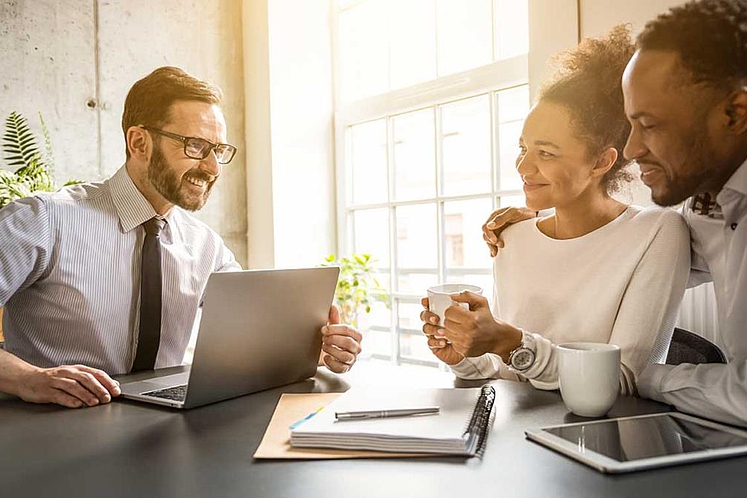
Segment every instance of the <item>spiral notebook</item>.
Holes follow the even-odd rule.
[[[354,388],[339,397],[312,418],[291,430],[290,442],[292,446],[302,448],[324,448],[394,452],[445,454],[470,456],[481,455],[493,420],[492,411],[495,395],[494,387],[487,385],[481,388],[459,389],[408,389]],[[440,413],[432,415],[373,419],[356,421],[336,421],[335,412],[413,408],[438,405]]]

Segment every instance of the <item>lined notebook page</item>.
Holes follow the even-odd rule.
[[[292,433],[297,436],[329,435],[355,437],[355,435],[380,436],[384,439],[393,438],[435,440],[461,440],[480,393],[480,388],[460,389],[394,389],[370,388],[353,388],[329,405],[312,419],[296,428]],[[438,405],[440,413],[436,415],[375,419],[356,421],[335,421],[335,412],[351,411],[420,408]]]

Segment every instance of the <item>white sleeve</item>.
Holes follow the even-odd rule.
[[[44,200],[40,197],[27,197],[15,201],[0,209],[0,259],[0,307],[4,306],[17,292],[28,287],[44,274],[49,264],[52,250],[52,241],[49,214]]]
[[[494,379],[500,377],[501,366],[502,362],[498,356],[493,354],[488,353],[478,357],[470,358],[465,358],[458,364],[450,366],[451,370],[455,373],[457,377],[464,379]]]
[[[742,358],[726,364],[713,364],[649,365],[640,376],[638,387],[641,396],[672,405],[678,410],[735,425],[747,426],[747,359]]]
[[[673,211],[667,213],[632,275],[621,301],[609,342],[621,347],[621,393],[631,395],[636,394],[636,377],[644,370],[650,359],[659,360],[664,354],[671,338],[680,302],[684,293],[690,266],[689,232],[682,217]],[[557,388],[557,365],[554,343],[536,333],[531,333],[536,349],[536,358],[533,366],[521,374],[537,387],[545,389]]]

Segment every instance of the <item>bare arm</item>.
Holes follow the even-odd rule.
[[[3,350],[0,350],[0,392],[17,396],[25,401],[37,403],[53,403],[72,408],[97,405],[110,402],[112,397],[120,394],[119,383],[111,378],[103,371],[82,365],[67,365],[51,368],[38,368]]]

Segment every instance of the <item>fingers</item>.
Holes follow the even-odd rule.
[[[420,313],[420,320],[423,322],[433,324],[438,324],[439,320],[439,316],[427,310],[424,311]]]
[[[421,302],[422,306],[426,309],[429,309],[429,298],[427,297],[423,297],[421,300]]]
[[[436,349],[441,349],[447,346],[447,341],[444,339],[439,339],[432,336],[428,336],[427,343],[429,348],[433,350]]]
[[[83,365],[76,365],[76,367],[93,375],[98,381],[107,391],[111,396],[115,397],[120,395],[121,391],[119,382],[113,379],[104,371]]]
[[[523,207],[519,208],[513,207],[508,207],[499,212],[484,225],[489,230],[493,231],[496,236],[509,225],[523,220],[535,217],[536,212]]]
[[[349,351],[339,349],[331,345],[323,344],[322,349],[327,355],[331,356],[336,360],[340,362],[345,364],[352,365],[355,361],[357,356]]]
[[[470,305],[470,309],[474,310],[488,305],[486,298],[478,294],[468,291],[464,291],[459,293],[450,295],[451,299],[456,302],[463,303],[467,303]],[[447,310],[451,308],[457,308],[454,306],[450,306]],[[465,308],[460,308],[463,310]],[[446,311],[444,314],[446,315]]]
[[[359,341],[352,337],[340,335],[333,335],[331,336],[327,336],[323,338],[323,346],[333,346],[341,350],[355,355],[359,354],[361,350],[360,341]]]
[[[323,359],[324,363],[328,369],[335,373],[344,373],[350,370],[351,365],[341,362],[333,357],[329,355],[325,355]]]
[[[362,334],[356,329],[348,325],[340,324],[331,324],[321,328],[323,342],[328,342],[328,339],[338,336],[352,338],[355,342],[360,343],[362,340]]]
[[[438,325],[424,324],[422,330],[426,335],[431,336],[436,336],[443,337],[445,333],[444,329]]]
[[[333,304],[330,308],[328,315],[328,323],[331,324],[340,324],[341,322],[339,311],[339,310],[336,305]]]
[[[98,406],[101,402],[97,395],[92,392],[87,388],[83,386],[79,376],[75,376],[78,378],[62,377],[54,378],[51,383],[51,387],[76,398],[87,406]]]

